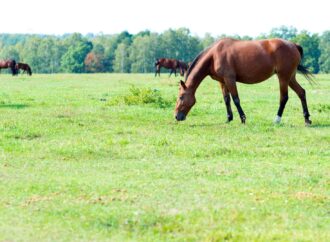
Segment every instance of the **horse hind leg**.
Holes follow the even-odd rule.
[[[173,73],[173,69],[171,69],[169,76],[170,78],[172,73]]]
[[[303,113],[305,120],[305,124],[306,126],[310,126],[312,122],[309,118],[310,116],[308,109],[306,97],[306,92],[300,85],[297,81],[295,77],[295,75],[291,80],[289,84],[290,88],[297,94],[301,101],[303,112]]]

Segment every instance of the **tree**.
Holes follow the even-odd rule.
[[[204,49],[208,47],[214,43],[215,42],[215,38],[213,36],[212,37],[210,33],[206,33],[203,38],[202,38],[200,42],[201,42],[202,48]]]
[[[330,31],[325,31],[320,37],[320,45],[321,55],[319,60],[320,70],[321,72],[326,73],[330,73]]]
[[[20,56],[19,51],[16,45],[14,46],[9,46],[5,48],[1,49],[0,56],[1,59],[13,59],[18,62],[20,60]]]
[[[173,58],[188,62],[193,60],[198,53],[202,50],[199,39],[196,37],[191,37],[189,29],[183,28],[175,30],[170,29],[161,34],[159,40],[159,45],[162,55],[157,57]]]
[[[153,72],[154,70],[154,62],[157,57],[157,50],[158,36],[155,34],[151,34],[149,35],[141,35],[135,38],[134,39],[130,49],[130,60],[132,64],[131,67],[131,71],[134,72],[138,72],[142,73]]]
[[[291,40],[296,37],[297,33],[298,32],[296,28],[292,26],[285,26],[283,25],[277,28],[273,28],[270,32],[269,38],[280,38],[288,40]]]
[[[104,48],[104,56],[103,60],[104,70],[106,72],[113,72],[114,70],[115,53],[117,48],[119,44],[123,43],[124,44],[128,47],[130,46],[133,40],[134,36],[127,32],[128,31],[124,31],[119,34],[111,35],[100,35],[94,38],[93,40],[93,44],[99,44],[103,46]]]
[[[38,51],[41,40],[41,38],[36,36],[34,36],[29,38],[28,38],[26,42],[24,44],[21,51],[21,58],[20,58],[22,62],[28,63],[31,67],[34,73],[39,73],[41,72],[41,68],[40,68],[42,60],[38,55]]]
[[[85,66],[85,70],[88,72],[94,73],[97,72],[105,72],[105,65],[104,67],[105,61],[104,52],[104,48],[102,45],[98,44],[96,44],[95,46],[94,44],[93,50],[89,53],[87,55],[84,62]]]
[[[314,73],[318,73],[320,69],[319,66],[319,60],[321,52],[320,53],[319,42],[319,38],[317,34],[311,34],[306,31],[302,31],[302,32],[298,34],[295,38],[292,39],[292,41],[302,46],[304,53],[304,55],[302,63]]]
[[[96,36],[92,41],[94,47],[95,46],[102,46],[103,48],[104,53],[103,54],[103,61],[102,61],[104,69],[104,72],[113,72],[113,67],[114,53],[117,46],[116,42],[117,36],[115,35],[102,35],[104,34]]]
[[[129,55],[128,46],[124,43],[120,43],[122,44],[119,44],[115,52],[114,66],[114,71],[120,73],[126,73],[130,72],[130,68]]]
[[[64,72],[75,73],[81,73],[85,71],[84,61],[87,54],[91,51],[93,47],[92,42],[88,41],[88,40],[83,38],[80,34],[74,34],[68,38],[66,42],[66,44],[75,43],[70,45],[66,53],[62,56],[61,61],[61,67]]]

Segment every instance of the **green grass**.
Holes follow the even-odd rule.
[[[279,102],[278,82],[275,77],[259,85],[238,85],[242,106],[247,116],[247,125],[241,125],[235,106],[234,121],[226,125],[226,113],[219,85],[207,78],[197,91],[197,102],[184,122],[175,122],[173,114],[179,78],[168,78],[165,74],[160,78],[142,74],[42,75],[12,77],[1,74],[0,82],[0,241],[125,241],[129,240],[150,241],[330,241],[330,75],[317,75],[318,85],[312,87],[300,76],[299,81],[306,90],[313,125],[305,128],[300,101],[292,90],[280,125],[273,125]]]

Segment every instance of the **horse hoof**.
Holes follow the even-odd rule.
[[[233,119],[233,117],[228,117],[226,123],[230,123]]]
[[[281,120],[281,117],[280,116],[276,116],[275,120],[274,121],[275,124],[280,124]]]
[[[312,122],[311,120],[305,120],[305,126],[307,127],[311,126]]]
[[[247,117],[243,116],[241,118],[241,123],[244,124],[246,123],[246,118]]]

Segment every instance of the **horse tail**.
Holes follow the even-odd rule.
[[[295,44],[297,49],[298,49],[299,52],[301,57],[301,60],[297,68],[297,71],[303,75],[304,75],[304,76],[309,82],[311,84],[315,83],[314,76],[308,69],[307,67],[302,64],[302,60],[304,55],[303,49],[300,45],[296,44]]]

